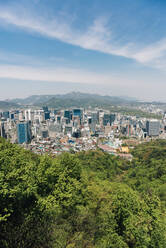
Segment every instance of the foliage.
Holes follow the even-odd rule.
[[[149,118],[162,119],[162,115],[158,114],[151,113],[146,111],[143,111],[139,109],[134,106],[135,107],[128,106],[124,108],[123,106],[112,106],[111,109],[109,108],[111,112],[115,112],[120,113],[124,115],[132,116],[136,116],[144,118]]]
[[[22,248],[91,248],[153,248],[157,247],[162,248],[166,248],[166,224],[165,220],[166,196],[166,187],[165,183],[166,175],[166,142],[161,140],[140,145],[133,150],[134,161],[129,162],[100,151],[93,151],[83,152],[76,154],[69,154],[65,153],[55,158],[47,156],[39,156],[1,139],[0,146],[0,247],[7,248],[11,248],[15,247]]]

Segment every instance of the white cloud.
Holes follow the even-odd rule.
[[[4,94],[5,88],[3,84],[6,82],[10,82],[11,89],[10,93],[13,97],[18,94],[18,91],[23,92],[30,95],[35,93],[41,92],[40,88],[44,88],[44,92],[49,92],[51,93],[50,89],[56,85],[56,89],[61,89],[61,92],[65,92],[66,88],[70,91],[72,91],[75,83],[75,88],[76,86],[78,91],[83,89],[84,92],[88,92],[88,88],[92,92],[107,94],[118,95],[128,95],[141,98],[139,99],[157,100],[155,99],[165,100],[165,91],[166,87],[163,79],[161,79],[157,85],[155,77],[151,77],[147,79],[140,76],[134,78],[127,77],[124,75],[120,75],[102,74],[70,68],[36,68],[28,66],[16,65],[18,66],[10,65],[0,65],[0,84],[2,84],[0,95],[4,98]],[[34,85],[30,84],[33,89],[29,88],[29,81],[27,85],[25,80],[32,81]],[[41,85],[37,90],[36,85],[35,87],[35,81],[38,82],[37,86]],[[8,88],[5,94],[9,96]],[[18,83],[20,80],[21,84],[19,84],[19,90],[17,83]],[[18,90],[15,89],[16,85]],[[7,78],[7,81],[3,80]],[[65,84],[65,90],[64,87],[64,82]]]
[[[92,25],[90,25],[88,29],[80,31],[72,27],[72,25],[67,23],[63,22],[57,18],[53,18],[49,20],[38,15],[28,15],[26,10],[22,9],[18,11],[14,8],[15,9],[5,9],[0,8],[0,14],[1,26],[3,22],[8,24],[13,25],[28,31],[35,32],[39,33],[41,35],[57,39],[70,44],[82,47],[82,48],[87,49],[99,51],[105,53],[117,55],[127,57],[132,57],[131,54],[132,50],[131,45],[128,44],[121,47],[113,45],[113,41],[111,32],[107,25],[107,20],[104,18],[100,18],[96,19]]]
[[[117,80],[115,76],[90,72],[77,69],[69,68],[43,68],[36,68],[25,66],[4,65],[0,65],[0,78],[8,78],[26,80],[42,81],[49,82],[60,82],[77,83],[106,84],[116,84]]]
[[[139,62],[147,66],[158,69],[164,72],[166,72],[166,38],[160,40],[159,41],[149,45],[134,54],[133,53],[133,58]]]
[[[82,48],[101,52],[114,55],[121,56],[132,59],[147,66],[153,67],[165,70],[166,61],[165,57],[166,49],[166,38],[159,41],[153,44],[151,44],[143,48],[139,48],[139,44],[133,44],[132,42],[127,44],[117,45],[116,39],[113,35],[110,29],[107,25],[107,20],[104,18],[100,18],[93,21],[95,22],[85,30],[79,30],[73,27],[71,23],[64,22],[57,17],[55,18],[45,18],[40,15],[32,13],[28,13],[27,9],[5,8],[0,7],[0,18],[1,22],[0,25],[6,24],[15,26],[30,32],[35,32],[41,35],[60,40],[60,41],[81,47]]]
[[[108,41],[107,47],[108,46],[110,39],[111,34],[109,30],[106,26],[106,21],[104,18],[100,18],[94,21],[94,23],[86,30],[84,32],[79,30],[74,29],[71,25],[55,18],[50,20],[45,19],[40,16],[31,16],[27,15],[27,11],[24,10],[20,11],[5,9],[0,9],[0,18],[2,22],[13,25],[28,31],[35,32],[48,37],[57,39],[67,43],[79,46],[83,48],[88,49],[95,50],[103,52],[109,52],[105,45]],[[109,51],[111,48],[109,44]]]
[[[48,56],[47,58],[43,57],[38,58],[37,56],[27,55],[14,53],[8,52],[1,50],[0,51],[0,62],[1,64],[16,65],[23,65],[36,67],[37,66],[43,67],[47,67],[58,64],[59,65],[60,63],[67,64],[69,63],[66,59],[62,57]]]
[[[142,50],[134,55],[135,58],[139,61],[143,63],[148,63],[146,62],[152,61],[159,58],[163,57],[164,53],[166,50],[166,38],[164,39],[163,39],[153,44],[150,44],[150,45],[146,47]]]

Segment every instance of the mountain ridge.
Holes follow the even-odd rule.
[[[84,107],[92,105],[93,106],[101,106],[113,104],[126,104],[130,102],[136,102],[138,101],[133,99],[123,97],[104,95],[94,94],[78,92],[71,92],[66,94],[46,95],[33,95],[26,98],[24,98],[18,99],[18,98],[10,100],[9,102],[21,105],[30,105],[37,106],[46,105],[50,107],[58,107],[58,106],[62,107],[68,105],[71,107],[73,106]],[[60,101],[65,101],[66,102],[62,102]]]

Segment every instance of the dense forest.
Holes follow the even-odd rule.
[[[132,152],[134,159],[130,162],[108,154],[99,150],[95,151],[83,152],[75,154],[63,154],[54,158],[47,155],[41,156],[35,154],[9,142],[2,139],[0,141],[0,247],[5,248],[147,248],[166,248],[166,219],[165,215],[166,205],[166,141],[155,141],[137,146]]]

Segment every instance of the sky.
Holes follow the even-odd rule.
[[[122,96],[128,96],[143,100],[149,100],[166,101],[166,4],[166,0],[49,0],[0,0],[0,100],[19,97],[22,98],[36,94],[61,94],[73,91],[78,91],[105,95]]]

